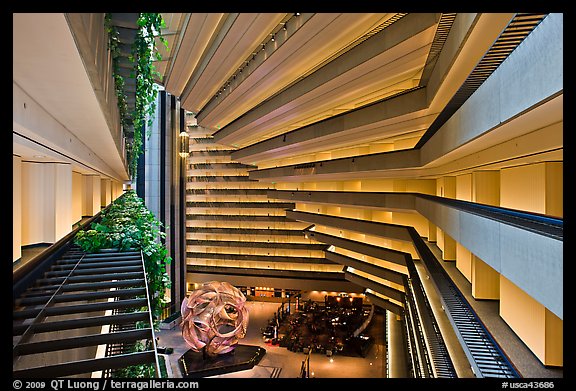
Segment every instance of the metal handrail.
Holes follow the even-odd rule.
[[[150,302],[149,290],[148,285],[148,281],[144,259],[143,253],[141,248],[140,253],[142,262],[142,266],[144,271],[144,277],[146,292],[147,305],[148,307],[149,321],[152,338],[152,344],[154,355],[155,361],[155,365],[156,377],[161,378],[160,366],[158,357],[158,353],[156,343],[156,338],[154,330],[154,325],[152,317],[152,308]]]

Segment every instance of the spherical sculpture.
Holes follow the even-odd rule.
[[[182,336],[191,349],[197,352],[202,352],[210,356],[227,353],[234,350],[235,346],[246,334],[249,316],[245,305],[246,299],[240,290],[226,282],[211,281],[205,283],[183,300],[181,308],[182,320]]]

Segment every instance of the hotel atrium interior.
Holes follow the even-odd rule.
[[[389,378],[537,378],[552,382],[564,378],[563,280],[563,13],[250,13],[13,13],[13,378],[369,378],[384,382]],[[250,320],[234,350],[214,357],[197,351],[182,336],[186,327],[201,327],[188,316],[183,301],[216,282],[228,283],[239,293]],[[249,347],[259,352],[245,362],[240,358]],[[226,317],[242,313],[226,304]]]

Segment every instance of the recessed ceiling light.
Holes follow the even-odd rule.
[[[33,155],[34,158],[46,158],[46,156],[44,155]]]

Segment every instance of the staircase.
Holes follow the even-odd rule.
[[[13,299],[13,378],[34,377],[50,378],[77,375],[89,378],[93,372],[113,370],[139,364],[151,364],[158,368],[155,345],[143,259],[140,251],[119,252],[112,249],[93,254],[86,254],[78,247],[69,242],[64,252],[58,256],[50,267],[25,290]],[[109,350],[99,349],[99,345],[106,346],[125,346],[143,340],[152,342],[144,351],[128,352],[124,349]],[[145,327],[136,329],[136,322],[144,322]]]

